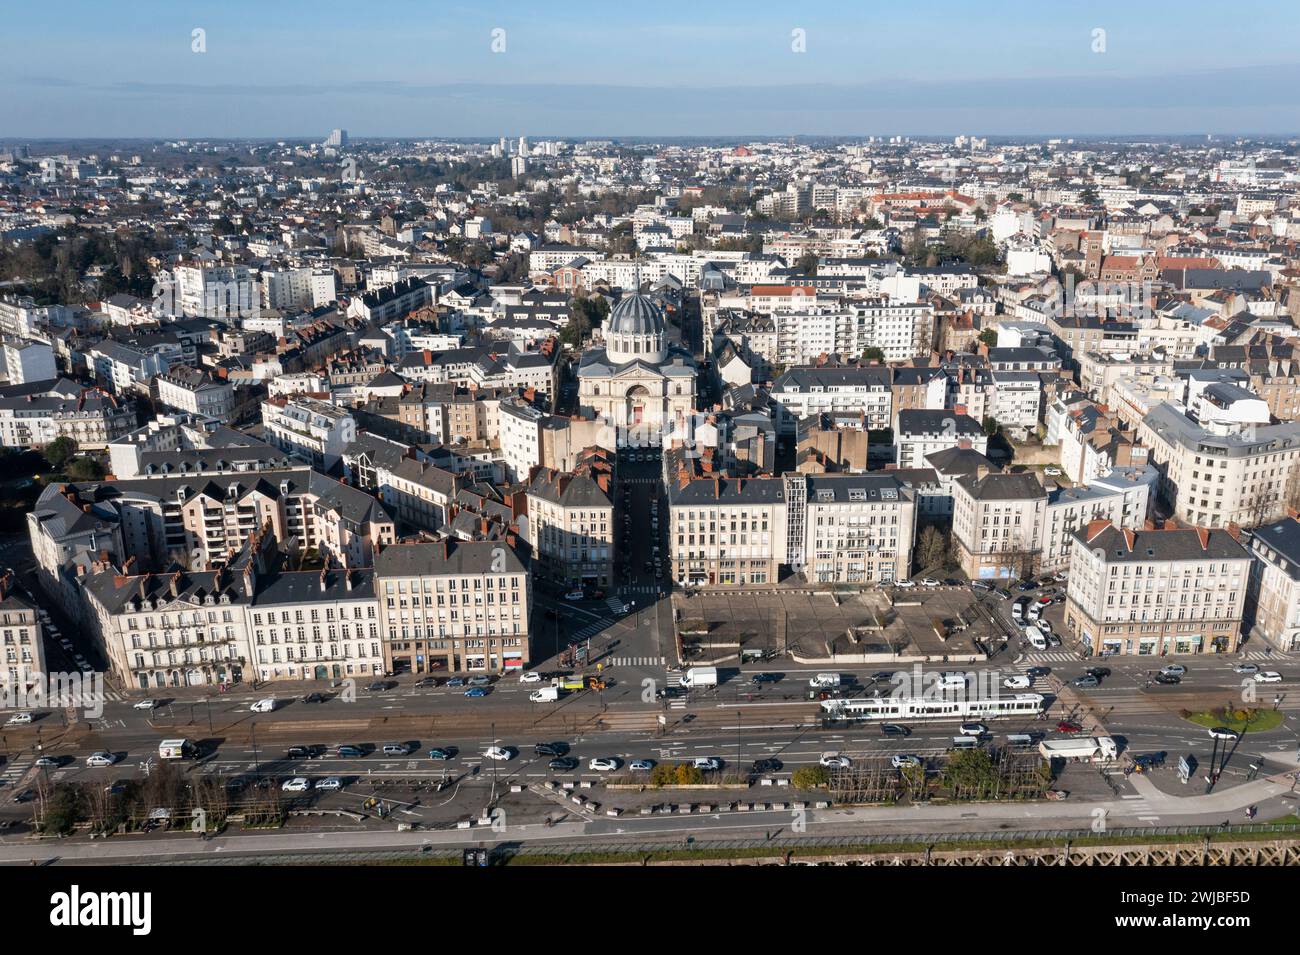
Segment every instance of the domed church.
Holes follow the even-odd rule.
[[[578,370],[581,414],[601,419],[617,429],[617,446],[659,446],[671,443],[670,434],[684,433],[695,407],[697,369],[692,356],[682,347],[669,345],[663,312],[656,303],[638,291],[624,295],[611,312],[604,326],[604,348],[592,348],[582,354]]]

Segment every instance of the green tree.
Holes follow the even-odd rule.
[[[981,331],[978,337],[978,341],[989,346],[991,348],[997,346],[998,335],[996,331],[992,328]]]
[[[982,749],[968,749],[952,752],[943,772],[943,782],[955,798],[976,799],[988,797],[996,792],[998,780],[998,773],[988,752]]]
[[[984,434],[990,438],[1000,433],[1001,427],[994,417],[990,416],[986,416],[983,420],[982,427]]]
[[[47,445],[43,454],[53,470],[61,471],[68,460],[74,456],[79,448],[76,441],[63,435]]]
[[[66,466],[66,473],[69,478],[79,481],[90,481],[102,479],[105,474],[104,469],[96,459],[86,456],[81,456],[71,460]]]
[[[825,768],[819,765],[801,766],[795,770],[792,776],[792,784],[796,789],[805,790],[825,787],[829,782],[829,774]]]
[[[864,351],[862,357],[866,361],[871,361],[884,362],[886,357],[884,351],[880,348],[875,346],[871,346]]]

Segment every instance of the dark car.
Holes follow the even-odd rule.
[[[337,747],[337,755],[341,758],[363,758],[366,752],[359,746],[345,744]]]
[[[1099,680],[1110,676],[1112,672],[1110,668],[1102,666],[1087,667],[1084,672],[1095,677]]]
[[[945,586],[962,586],[963,582],[955,578],[945,578],[943,582]]]
[[[1154,677],[1154,682],[1158,684],[1169,685],[1176,685],[1181,683],[1181,677],[1175,674],[1157,673]]]
[[[317,758],[325,754],[326,750],[324,745],[314,744],[316,745],[299,745],[290,747],[286,752],[286,759],[312,759]]]
[[[883,723],[880,728],[882,735],[904,737],[910,735],[910,731],[907,727],[900,724],[892,723]]]
[[[871,678],[871,682],[889,682],[894,676],[894,671],[878,671],[872,674]]]
[[[765,672],[752,675],[750,682],[755,685],[767,683],[775,683],[780,679],[780,675],[772,673]]]
[[[535,755],[539,757],[560,757],[564,756],[568,753],[570,748],[567,743],[559,742],[547,742],[535,744],[534,751]]]
[[[1023,592],[1034,590],[1038,585],[1036,581],[1031,578],[1020,583],[1017,589]]]
[[[414,684],[414,688],[436,688],[439,684],[438,679],[431,676],[422,678]]]
[[[558,757],[548,761],[548,768],[553,770],[565,772],[571,771],[577,768],[580,761],[572,757]]]
[[[1011,592],[1005,588],[999,588],[994,591],[1002,600],[1010,600],[1012,596]]]
[[[318,692],[314,692],[302,697],[302,703],[318,703],[325,702],[328,698],[326,694]]]
[[[366,685],[366,690],[369,692],[381,692],[385,691],[389,688],[389,684],[385,681],[374,681]]]
[[[778,772],[783,768],[783,764],[779,759],[773,758],[755,760],[752,766],[752,772],[757,773],[769,773]]]
[[[1045,666],[1033,666],[1026,669],[1026,674],[1033,678],[1045,677],[1051,673],[1051,667]]]

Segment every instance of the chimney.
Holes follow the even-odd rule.
[[[321,592],[325,592],[327,588],[327,569],[323,567],[322,568],[319,575],[319,585]]]
[[[251,561],[244,565],[242,576],[245,596],[251,599],[255,594],[255,573]]]
[[[345,589],[350,592],[353,588],[353,577],[351,568],[347,568],[344,572]]]
[[[1209,530],[1202,527],[1195,528],[1202,550],[1204,551],[1208,550],[1209,534]]]

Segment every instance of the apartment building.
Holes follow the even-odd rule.
[[[3,641],[3,666],[0,670],[0,692],[8,699],[13,699],[12,694],[30,687],[47,674],[41,625],[36,607],[12,592],[13,579],[7,574],[0,581],[0,637]]]
[[[613,473],[610,457],[603,452],[592,452],[572,473],[537,467],[528,484],[527,495],[529,542],[533,548],[535,571],[567,587],[611,587],[615,580],[616,546],[615,496],[612,483]]]
[[[686,468],[675,465],[683,453],[677,448],[670,452],[668,488],[669,508],[669,551],[673,579],[682,585],[739,586],[777,583],[781,565],[787,563],[787,538],[785,484],[781,478],[726,478],[718,476],[689,477]]]
[[[953,500],[952,536],[959,565],[970,579],[1028,578],[1038,571],[1041,560],[1041,536],[1048,503],[1048,494],[1035,474],[1028,472],[1012,474],[997,473],[961,475],[952,482]]]
[[[155,378],[152,385],[158,403],[168,409],[202,415],[223,422],[228,422],[232,417],[235,406],[234,388],[228,380],[214,377],[204,370],[186,366],[175,366]]]
[[[5,373],[10,384],[18,385],[36,382],[51,381],[58,377],[58,370],[52,346],[44,342],[27,339],[5,338],[0,349],[2,353]]]
[[[788,413],[782,416],[782,430],[788,434],[794,431],[798,420],[825,413],[859,414],[865,417],[869,430],[890,428],[893,398],[890,368],[883,366],[807,367],[789,368],[774,381],[771,390],[771,398],[784,407]]]
[[[1257,634],[1279,649],[1287,651],[1300,649],[1300,522],[1291,514],[1281,519],[1258,528],[1251,534],[1250,547],[1252,559],[1250,585],[1246,607],[1246,621],[1253,625],[1252,633]]]
[[[1097,521],[1076,532],[1071,554],[1065,617],[1066,628],[1095,652],[1158,657],[1166,654],[1231,653],[1240,648],[1244,605],[1250,581],[1251,555],[1230,531],[1202,528],[1151,530],[1120,529],[1107,521]]]
[[[926,458],[931,454],[951,448],[968,448],[987,455],[988,439],[978,421],[966,414],[950,411],[911,409],[898,412],[895,439],[900,469],[927,467]]]
[[[355,439],[357,431],[355,418],[346,411],[318,398],[306,395],[296,395],[277,398],[268,398],[262,402],[262,421],[265,440],[274,445],[322,470],[329,470],[339,461],[344,449]]]
[[[529,661],[530,573],[511,545],[498,541],[470,542],[450,539],[435,543],[394,545],[384,549],[374,561],[386,669],[391,672],[427,673],[437,668],[444,673],[520,671]]]
[[[789,474],[785,476],[787,561],[811,583],[874,584],[907,578],[909,572],[917,518],[915,493],[893,476],[855,475],[831,475],[809,476]]]
[[[1174,517],[1197,526],[1226,527],[1232,523],[1248,528],[1276,519],[1283,513],[1300,454],[1300,421],[1271,425],[1210,429],[1196,422],[1178,405],[1163,402],[1146,415],[1137,429],[1138,441],[1150,449],[1150,461],[1161,470],[1160,496],[1172,507]]]
[[[96,387],[84,388],[66,379],[56,381],[0,388],[0,446],[19,448],[42,447],[61,437],[72,438],[82,450],[102,450],[111,442],[134,430],[137,422],[134,402],[116,397]]]

